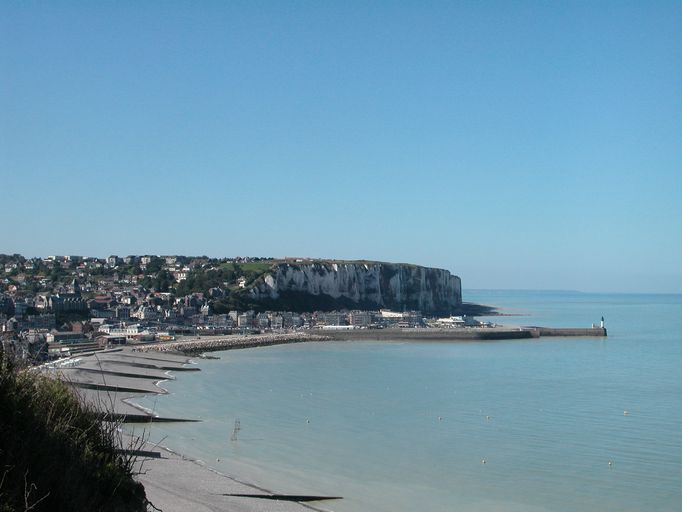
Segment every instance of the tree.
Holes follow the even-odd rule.
[[[166,270],[161,270],[156,276],[153,281],[153,286],[155,290],[162,292],[168,292],[170,287],[175,281],[174,277],[170,272]]]
[[[155,274],[162,270],[163,264],[163,260],[156,256],[152,256],[150,263],[148,263],[145,270],[145,274]]]

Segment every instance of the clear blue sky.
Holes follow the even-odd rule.
[[[462,277],[464,288],[514,288],[682,292],[682,1],[489,2],[254,2],[14,2],[0,4],[0,218],[3,226],[0,252],[45,256],[51,254],[205,254],[211,256],[302,256],[399,261],[446,268]]]

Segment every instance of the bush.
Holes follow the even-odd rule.
[[[20,370],[0,351],[0,512],[24,510],[43,511],[145,511],[147,503],[143,486],[133,479],[133,460],[117,449],[117,430],[115,424],[102,422],[95,413],[84,407],[65,383],[39,375],[27,369]]]

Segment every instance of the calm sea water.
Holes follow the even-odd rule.
[[[299,344],[217,353],[221,360],[200,360],[201,373],[178,374],[178,380],[164,384],[172,394],[143,402],[164,415],[202,418],[202,423],[155,425],[150,436],[186,454],[203,460],[220,471],[264,486],[276,492],[340,495],[346,499],[322,507],[341,512],[415,510],[446,511],[599,511],[682,510],[682,295],[607,295],[553,292],[467,291],[464,300],[501,306],[512,317],[493,319],[499,323],[587,327],[605,315],[609,338],[552,338],[493,342],[344,342]],[[242,423],[237,441],[229,441],[236,418]]]

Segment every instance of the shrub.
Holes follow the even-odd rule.
[[[24,510],[43,511],[146,511],[146,500],[143,486],[133,479],[133,460],[118,449],[116,424],[101,421],[94,412],[84,407],[67,384],[41,375],[28,369],[20,369],[0,351],[0,512]]]

